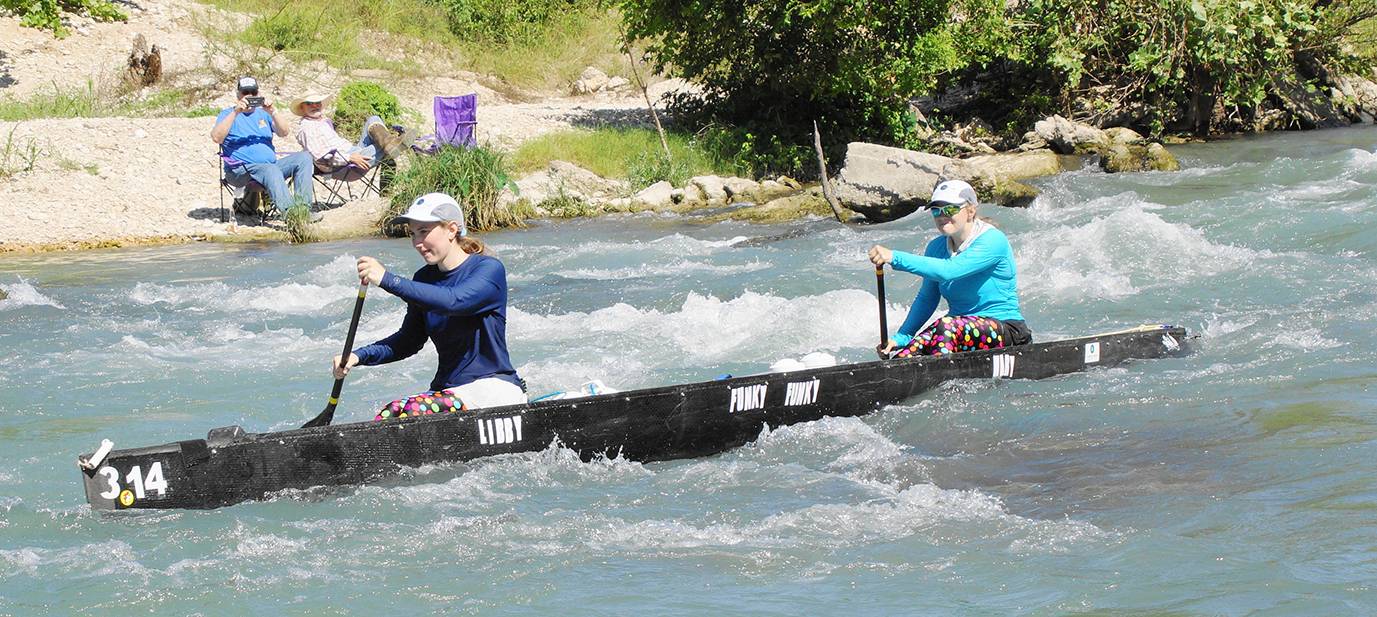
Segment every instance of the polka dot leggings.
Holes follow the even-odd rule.
[[[459,411],[466,409],[462,401],[448,390],[426,392],[402,399],[395,400],[382,408],[375,417],[375,421],[402,417]]]
[[[1001,322],[990,318],[975,316],[944,316],[927,329],[916,335],[908,345],[898,351],[895,357],[905,357],[927,355],[939,355],[960,352],[1005,347]]]

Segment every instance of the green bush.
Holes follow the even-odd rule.
[[[65,37],[68,33],[61,19],[62,13],[85,14],[98,21],[127,21],[127,15],[115,4],[109,0],[0,0],[0,9],[18,15],[23,26],[49,30],[59,37]]]
[[[356,135],[361,134],[364,122],[369,116],[376,115],[382,118],[385,123],[390,124],[400,123],[403,119],[404,111],[397,97],[381,85],[366,81],[355,81],[346,85],[340,90],[337,100],[334,120],[337,132],[343,135]]]
[[[255,17],[239,38],[247,43],[284,53],[298,60],[323,60],[333,66],[350,67],[358,65],[366,56],[356,43],[361,29],[346,13],[304,5],[286,5],[279,10]]]
[[[499,228],[524,226],[523,219],[526,213],[497,203],[498,195],[505,189],[517,190],[507,171],[504,155],[487,147],[459,148],[446,146],[434,155],[414,157],[410,166],[398,172],[389,186],[392,193],[389,205],[378,220],[379,229],[386,235],[395,236],[401,235],[401,230],[390,224],[391,219],[404,211],[417,196],[432,192],[444,192],[462,202],[468,229],[476,231],[485,231]]]
[[[638,191],[661,181],[668,181],[676,187],[683,187],[693,174],[686,160],[665,155],[662,148],[640,152],[630,157],[627,163],[627,179],[633,191]]]

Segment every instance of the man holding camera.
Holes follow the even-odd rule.
[[[277,115],[271,101],[259,95],[257,81],[251,77],[243,77],[237,82],[237,104],[221,111],[211,132],[212,141],[222,146],[222,156],[237,162],[224,164],[226,176],[233,182],[246,182],[250,177],[265,188],[278,211],[284,215],[290,208],[301,207],[308,211],[313,201],[313,161],[310,154],[303,150],[278,159],[273,144],[273,135],[285,137],[289,134],[287,120]],[[310,213],[310,222],[318,222],[323,216],[318,213]],[[288,176],[292,179],[294,194],[288,190],[286,183]]]

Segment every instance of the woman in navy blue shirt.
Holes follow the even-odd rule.
[[[407,302],[407,311],[399,330],[387,338],[354,350],[343,367],[340,356],[334,357],[334,374],[341,379],[353,366],[386,364],[417,354],[429,338],[435,345],[440,362],[429,391],[388,403],[376,416],[381,419],[523,403],[527,402],[522,383],[510,361],[505,338],[507,291],[505,268],[499,260],[486,254],[484,243],[468,236],[461,207],[453,198],[440,192],[419,196],[394,222],[409,224],[413,245],[426,263],[409,279],[388,271],[373,257],[359,257],[357,267],[361,282],[375,285]]]

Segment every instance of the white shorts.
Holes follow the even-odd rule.
[[[491,377],[476,380],[464,385],[446,389],[461,401],[466,409],[474,409],[527,403],[527,397],[520,387],[508,381],[498,378]]]

